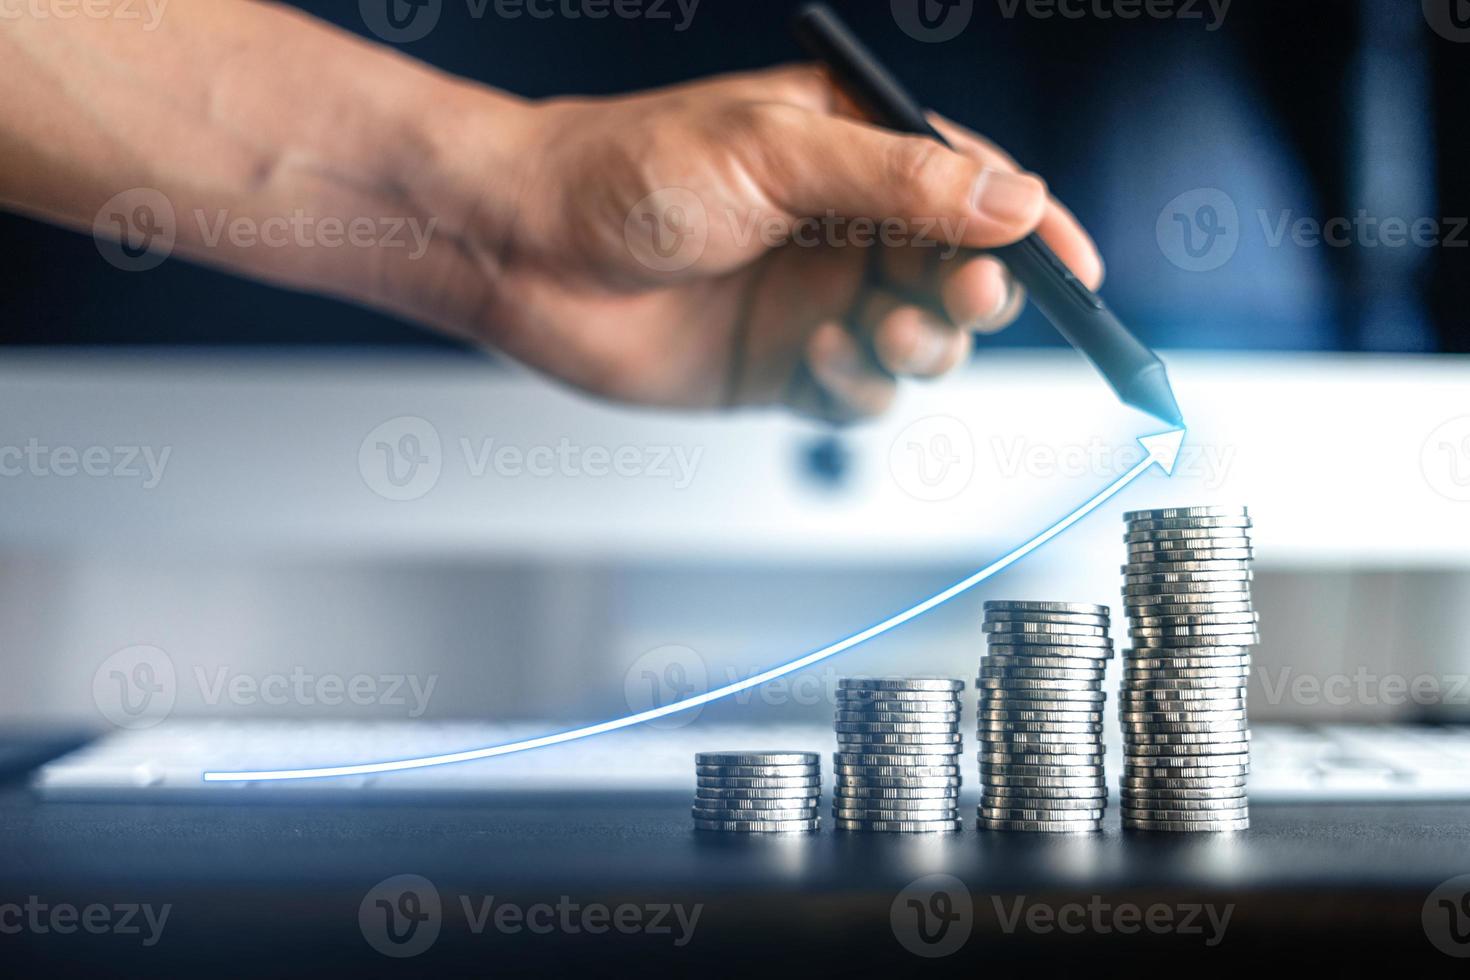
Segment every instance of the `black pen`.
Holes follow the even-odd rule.
[[[1183,418],[1173,394],[1163,362],[1118,320],[1100,297],[1080,281],[1035,232],[1015,244],[987,250],[1001,258],[1018,281],[1027,289],[1031,300],[1072,346],[1090,360],[1122,401],[1177,427],[1183,427]],[[827,66],[836,84],[877,123],[895,131],[925,136],[950,145],[929,123],[921,107],[825,3],[805,5],[795,20],[796,35],[808,52]]]

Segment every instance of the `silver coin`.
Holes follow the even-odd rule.
[[[1131,637],[1134,650],[1148,650],[1162,648],[1177,649],[1192,646],[1203,647],[1218,646],[1250,647],[1260,644],[1260,633],[1246,633],[1183,637]]]
[[[981,659],[982,667],[1050,669],[1101,671],[1106,669],[1106,661],[1101,661],[1095,658],[1058,656],[1025,656],[988,654]]]
[[[941,821],[957,819],[959,814],[956,806],[932,808],[855,808],[834,806],[831,813],[835,819],[842,820],[877,821]]]
[[[1149,736],[1174,734],[1179,735],[1194,735],[1200,737],[1214,737],[1247,730],[1247,722],[1244,718],[1229,721],[1206,722],[1134,723],[1120,722],[1125,739]]]
[[[991,807],[982,804],[976,808],[978,816],[984,820],[1025,821],[1040,821],[1045,822],[1079,820],[1101,820],[1105,814],[1105,810],[1101,808],[1079,809],[1015,809]]]
[[[807,765],[727,765],[723,766],[699,765],[695,767],[696,775],[724,777],[790,777],[820,775],[820,766],[816,764]]]
[[[843,831],[915,833],[954,832],[962,830],[962,822],[958,819],[938,821],[860,820],[848,820],[838,819],[835,823],[837,829]]]
[[[1257,618],[1252,616],[1249,622],[1238,622],[1218,624],[1176,625],[1157,626],[1131,625],[1128,629],[1128,635],[1135,637],[1186,637],[1211,636],[1253,632]]]
[[[839,721],[834,724],[834,729],[837,733],[848,734],[926,735],[955,734],[958,721],[948,722],[845,722]]]
[[[1078,635],[1058,633],[1044,633],[1021,631],[993,632],[988,634],[992,652],[996,652],[993,646],[1038,646],[1111,648],[1112,640],[1106,635]]]
[[[994,783],[1001,778],[1012,779],[1017,777],[1044,778],[1104,779],[1105,775],[1104,766],[1099,758],[1085,765],[1077,764],[1043,765],[1035,764],[991,764],[981,763],[981,773],[982,783]],[[1152,773],[1142,773],[1139,775],[1152,775]]]
[[[1035,624],[1045,626],[1063,626],[1080,627],[1090,630],[1101,630],[1104,634],[1111,627],[1111,617],[1061,613],[991,613],[986,616],[983,623],[993,626],[1003,624]],[[999,632],[1015,631],[1003,629]]]
[[[834,767],[834,773],[844,778],[861,778],[865,779],[884,778],[936,778],[959,777],[958,759],[954,756],[945,756],[946,763],[937,765],[887,764],[851,764],[837,763]]]
[[[1245,505],[1192,505],[1129,511],[1123,514],[1124,521],[1130,523],[1134,521],[1197,518],[1250,517],[1248,509]]]
[[[1168,678],[1152,677],[1135,679],[1126,677],[1120,682],[1120,692],[1134,692],[1143,691],[1153,694],[1175,691],[1226,691],[1237,690],[1245,686],[1247,678],[1242,675],[1218,675],[1214,676],[1187,678]],[[1216,698],[1230,696],[1216,693]]]
[[[1155,778],[1132,776],[1124,776],[1120,784],[1122,789],[1141,792],[1211,792],[1233,790],[1243,790],[1247,785],[1247,778],[1244,774],[1233,776],[1207,777],[1174,777]]]
[[[1068,809],[1082,807],[1104,807],[1108,796],[1108,790],[1102,786],[1089,787],[1057,788],[995,787],[982,787],[982,799],[989,805],[1006,807],[1021,806],[1032,806],[1040,808]]]
[[[1014,658],[1063,658],[1071,660],[1084,660],[1104,664],[1112,658],[1113,652],[1112,647],[1091,647],[1057,646],[1046,644],[1030,644],[1020,645],[1000,644],[991,642],[987,647],[987,658],[1003,657]]]
[[[1148,687],[1136,689],[1126,687],[1119,690],[1120,709],[1129,710],[1184,710],[1184,705],[1172,703],[1193,701],[1210,702],[1242,702],[1233,704],[1228,703],[1188,705],[1191,710],[1228,710],[1243,709],[1247,693],[1245,689],[1236,690],[1229,687],[1221,688],[1210,687],[1202,688],[1154,688]],[[1134,708],[1134,704],[1147,704],[1152,701],[1165,707]]]
[[[803,800],[814,800],[819,798],[821,794],[820,787],[813,786],[790,789],[732,789],[708,787],[697,787],[695,797],[699,800],[719,800],[746,803],[769,802],[775,804],[789,803],[794,805]]]
[[[981,710],[994,709],[1002,705],[1013,709],[1017,707],[1024,710],[1042,709],[1057,711],[1066,710],[1057,706],[1062,703],[1074,703],[1079,705],[1100,704],[1106,700],[1107,694],[1100,690],[1077,689],[1028,689],[1018,690],[997,688],[981,691],[978,704]]]
[[[1243,754],[1230,755],[1205,756],[1194,759],[1153,756],[1136,758],[1124,755],[1123,775],[1140,777],[1169,778],[1205,777],[1249,774],[1249,757]]]
[[[1187,711],[1159,712],[1119,711],[1119,721],[1122,726],[1129,727],[1139,725],[1150,728],[1177,725],[1189,726],[1228,725],[1241,723],[1248,719],[1248,712],[1244,709],[1226,711],[1191,712]],[[1186,731],[1191,729],[1186,727],[1178,730]],[[1170,730],[1166,727],[1161,730]]]
[[[1134,754],[1151,754],[1144,751],[1144,747],[1161,749],[1172,747],[1185,751],[1185,747],[1195,747],[1233,745],[1250,741],[1250,730],[1242,725],[1232,729],[1204,732],[1143,732],[1131,729],[1124,732],[1125,742]],[[1207,754],[1224,754],[1217,751]]]
[[[954,752],[934,753],[848,752],[834,752],[834,763],[838,766],[850,767],[877,768],[900,767],[917,775],[926,774],[921,772],[915,772],[916,769],[942,769],[951,767],[957,764],[958,749]]]
[[[1247,805],[1245,792],[1230,797],[1220,796],[1185,798],[1181,797],[1170,797],[1161,801],[1159,797],[1142,796],[1130,793],[1123,793],[1122,807],[1132,815],[1146,819],[1174,819],[1173,813],[1166,817],[1142,811],[1214,812],[1245,809]]]
[[[812,819],[819,814],[820,807],[815,803],[809,806],[774,809],[752,809],[718,806],[703,806],[696,804],[691,810],[692,816],[699,820],[764,820],[779,821]]]
[[[1027,633],[1054,636],[1107,637],[1108,627],[1104,626],[1061,623],[1041,623],[1011,619],[988,620],[982,624],[982,632],[993,634]]]
[[[1099,831],[1101,827],[1100,821],[1092,820],[1057,821],[1023,821],[997,820],[980,817],[976,829],[995,831],[1058,833],[1090,833]]]
[[[902,812],[898,819],[919,819],[923,817],[903,815],[918,812],[955,810],[957,806],[958,792],[938,792],[928,796],[885,797],[856,797],[848,795],[838,795],[833,797],[832,806],[834,814],[853,819],[890,819],[890,814]],[[884,811],[878,815],[866,811]]]
[[[1225,756],[1245,754],[1249,752],[1250,732],[1244,732],[1232,739],[1213,741],[1176,741],[1187,737],[1192,738],[1197,736],[1170,735],[1140,736],[1130,738],[1125,745],[1125,756],[1138,757],[1196,758],[1202,756]],[[1218,738],[1212,735],[1205,739]],[[1158,741],[1166,738],[1170,741]]]
[[[956,725],[960,723],[961,717],[959,712],[902,713],[886,712],[861,712],[840,710],[835,713],[835,723],[891,723],[906,724],[912,723],[931,724],[945,724]]]
[[[1079,679],[1075,680],[1053,679],[1047,680],[1020,678],[1008,679],[981,677],[976,680],[977,689],[988,692],[998,690],[1012,693],[1020,691],[1037,691],[1049,693],[1060,692],[1092,692],[1098,689],[1099,679]]]
[[[1241,801],[1191,801],[1198,803],[1228,803],[1228,805],[1215,808],[1203,809],[1189,808],[1178,806],[1143,807],[1120,805],[1120,812],[1125,819],[1152,821],[1224,820],[1246,818],[1249,814],[1249,805]]]
[[[1125,669],[1123,679],[1130,682],[1147,682],[1153,680],[1196,680],[1213,678],[1233,679],[1243,684],[1248,680],[1251,669],[1247,666],[1175,667],[1147,668],[1130,666]]]
[[[957,692],[962,691],[964,687],[963,681],[954,679],[926,677],[927,678],[839,678],[838,683],[839,690],[878,691],[904,691]]]
[[[1171,518],[1165,519],[1149,519],[1141,518],[1126,522],[1131,532],[1152,532],[1185,529],[1205,529],[1239,527],[1249,528],[1254,524],[1249,516],[1241,515],[1228,516]]]
[[[723,777],[702,776],[697,778],[697,787],[723,789],[784,789],[819,786],[821,781],[819,776],[800,777]]]
[[[1126,604],[1130,622],[1144,621],[1158,617],[1251,613],[1255,609],[1249,593],[1223,593],[1220,599],[1211,598],[1196,602],[1187,601],[1183,602],[1155,601],[1157,597],[1143,596],[1133,596]]]
[[[1056,770],[1101,769],[1103,756],[1102,752],[1090,753],[996,752],[987,751],[979,754],[979,763],[988,770],[1038,775],[1051,774]]]
[[[1106,795],[1107,787],[1105,776],[1100,772],[1094,775],[1070,775],[1040,776],[1010,775],[998,772],[982,772],[981,785],[983,792],[995,789],[1013,792],[1045,791],[1084,794],[1096,791]]]
[[[980,667],[979,680],[997,680],[1004,681],[1009,679],[1043,681],[1054,680],[1100,683],[1105,678],[1105,671],[1101,668],[1048,668],[1006,667],[984,664]]]
[[[1176,832],[1231,832],[1248,830],[1250,825],[1249,819],[1189,822],[1157,822],[1124,818],[1123,824],[1125,830]]]
[[[859,790],[940,790],[957,791],[964,782],[959,775],[944,777],[864,777],[845,775],[837,777],[837,787],[848,791]]]
[[[1094,732],[1000,732],[983,730],[976,733],[990,749],[1006,747],[1012,751],[1022,746],[1041,745],[1065,746],[1072,745],[1100,745],[1101,734]]]
[[[1122,570],[1124,577],[1124,595],[1151,594],[1148,590],[1156,590],[1162,587],[1180,593],[1201,592],[1248,591],[1254,576],[1248,562],[1236,562],[1225,568],[1203,565],[1194,569],[1165,569],[1149,567],[1138,571],[1131,571],[1125,566]]]
[[[1250,569],[1254,558],[1253,549],[1222,550],[1215,551],[1183,552],[1169,552],[1146,556],[1130,555],[1128,563],[1119,568],[1123,575],[1147,574],[1156,572],[1240,571]]]
[[[740,752],[700,752],[695,755],[696,766],[814,766],[820,763],[819,753],[800,751],[742,751]]]
[[[1139,656],[1130,656],[1124,661],[1126,669],[1151,670],[1174,669],[1230,668],[1250,668],[1252,658],[1248,655],[1192,656],[1174,656],[1172,650],[1160,651],[1160,655],[1155,657]]]
[[[1037,722],[987,721],[982,719],[977,726],[977,733],[980,737],[995,736],[1011,733],[1043,734],[1102,735],[1103,725],[1097,722]]]
[[[819,816],[808,819],[775,821],[733,820],[694,820],[695,829],[700,830],[725,832],[748,833],[808,832],[819,830],[820,820]]]
[[[1135,615],[1130,617],[1130,625],[1141,628],[1164,628],[1197,627],[1249,624],[1257,624],[1260,618],[1258,613],[1251,611],[1244,612],[1202,613],[1168,616],[1151,616]]]
[[[879,799],[902,800],[951,800],[958,797],[958,786],[905,788],[855,786],[840,782],[834,792],[834,799]]]
[[[1251,539],[1244,535],[1212,535],[1207,538],[1148,538],[1143,541],[1127,541],[1127,553],[1132,554],[1147,551],[1213,551],[1232,550],[1251,547]]]
[[[840,731],[835,733],[836,741],[842,745],[856,745],[901,746],[905,748],[954,745],[961,743],[964,735],[952,730],[932,733],[844,732]],[[924,751],[941,751],[936,748],[925,748]]]
[[[992,611],[1001,612],[1005,611],[1091,615],[1105,617],[1110,614],[1109,606],[1099,604],[1030,600],[987,600],[983,605],[984,611],[988,613]]]
[[[1104,724],[1103,712],[1099,710],[1072,710],[1026,709],[1013,707],[986,708],[982,707],[977,712],[978,723],[1023,723]]]
[[[1197,526],[1166,528],[1132,528],[1125,532],[1123,539],[1125,544],[1165,541],[1182,541],[1228,537],[1249,537],[1251,532],[1250,525],[1234,524],[1234,525]]]
[[[1244,800],[1247,796],[1246,786],[1230,786],[1212,789],[1200,788],[1159,789],[1155,788],[1141,789],[1124,787],[1121,791],[1121,801],[1137,801],[1144,806],[1167,806],[1169,801],[1187,802],[1217,800]]]
[[[837,701],[861,704],[899,702],[906,704],[935,702],[941,705],[946,705],[958,702],[959,694],[953,691],[912,691],[884,690],[872,691],[839,689],[835,692]]]

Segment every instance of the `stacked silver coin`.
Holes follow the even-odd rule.
[[[1110,612],[1107,606],[1078,603],[1016,600],[985,602],[987,649],[980,666],[978,725],[982,789],[978,826],[983,830],[1050,832],[1092,832],[1100,829],[1107,801],[1102,742],[1105,668],[1113,649],[1109,634]]]
[[[1258,642],[1258,618],[1251,601],[1252,523],[1246,507],[1196,506],[1125,513],[1128,564],[1123,567],[1131,649],[1127,650],[1119,707],[1125,758],[1121,795],[1123,826],[1130,829],[1165,831],[1229,831],[1249,828],[1246,778],[1250,760],[1246,697],[1251,647]]]
[[[698,752],[695,757],[697,778],[696,796],[692,812],[696,829],[714,831],[753,833],[796,832],[814,831],[819,828],[821,782],[819,754],[811,752],[762,751]]]
[[[960,720],[962,681],[941,678],[865,679],[839,679],[835,726],[838,749],[834,756],[835,774],[833,812],[838,830],[905,832],[948,831],[961,829],[957,800],[961,783],[959,760],[962,747]]]

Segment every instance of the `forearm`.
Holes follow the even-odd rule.
[[[486,181],[509,180],[524,105],[510,97],[460,82],[285,8],[242,0],[195,0],[168,4],[152,30],[147,19],[34,17],[18,0],[0,0],[0,56],[7,94],[0,104],[0,204],[87,230],[103,204],[123,190],[146,187],[162,194],[172,206],[180,254],[284,284],[391,306],[400,303],[399,263],[423,258],[409,232],[398,230],[406,245],[366,257],[359,251],[371,237],[361,219],[379,223],[380,236],[407,219],[450,239],[464,231],[463,205],[481,167]],[[359,220],[358,245],[302,241],[331,218],[330,232]]]

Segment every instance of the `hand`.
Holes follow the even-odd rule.
[[[552,101],[527,107],[514,180],[490,173],[474,176],[461,211],[478,216],[461,230],[466,257],[438,300],[459,298],[432,319],[486,341],[550,375],[596,394],[637,403],[705,408],[783,403],[808,414],[843,422],[882,411],[893,399],[896,377],[937,377],[964,361],[973,331],[996,331],[1014,319],[1026,301],[997,258],[960,252],[1012,243],[1036,229],[1090,287],[1099,285],[1103,268],[1089,237],[1037,179],[984,139],[939,118],[933,121],[959,152],[925,139],[896,135],[861,122],[816,69],[790,67],[725,77],[620,99]]]

